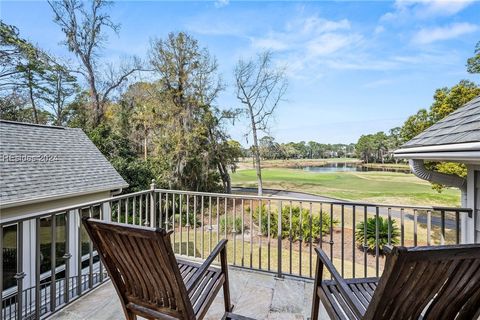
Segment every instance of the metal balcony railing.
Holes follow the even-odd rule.
[[[471,209],[417,206],[385,205],[355,202],[319,200],[279,197],[223,194],[153,189],[55,210],[0,220],[0,248],[7,253],[0,256],[0,292],[3,292],[0,320],[46,317],[107,279],[105,270],[83,228],[80,218],[86,216],[122,223],[172,229],[172,244],[176,253],[194,258],[205,258],[221,239],[228,239],[228,262],[234,266],[274,273],[277,277],[290,276],[311,278],[314,272],[314,246],[320,246],[329,253],[331,259],[344,277],[361,277],[380,276],[384,261],[382,250],[383,245],[399,245],[410,246],[456,244],[462,242],[461,216],[473,214]]]

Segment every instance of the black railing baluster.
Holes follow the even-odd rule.
[[[302,244],[303,238],[303,214],[302,201],[300,201],[299,204],[299,249],[299,275],[302,276],[302,254],[303,248]]]
[[[267,215],[267,255],[268,259],[267,266],[268,271],[272,270],[271,269],[271,260],[270,262],[271,256],[271,245],[270,240],[271,242],[271,236],[270,232],[271,228],[271,204],[270,200],[268,200]]]
[[[263,207],[263,203],[260,199],[260,205],[258,206],[259,210],[259,222],[258,226],[259,242],[259,267],[260,271],[262,269],[261,260],[261,256],[262,242],[261,240],[263,235],[262,224],[262,215]]]
[[[282,214],[283,216],[282,207],[282,201],[278,201],[277,206],[277,211],[278,217],[277,222],[277,275],[278,279],[283,277],[282,264],[282,253],[283,249],[282,242]]]
[[[250,246],[250,269],[254,268],[253,267],[253,231],[254,233],[253,226],[253,210],[254,212],[253,205],[253,200],[250,200],[250,240],[249,238]]]
[[[203,260],[204,256],[204,197],[202,194],[201,199],[201,257]]]
[[[460,216],[459,211],[455,211],[456,229],[456,244],[460,244]],[[475,237],[478,232],[476,230],[475,232]],[[477,223],[474,223],[474,227],[476,224]]]
[[[363,244],[364,264],[364,277],[366,278],[368,274],[367,263],[367,252],[368,248],[367,241],[367,226],[368,218],[367,214],[368,208],[365,204],[364,209],[364,235],[363,240],[364,238]]]
[[[404,239],[405,241],[405,234],[404,217],[404,208],[401,208],[400,212],[401,226],[401,246],[404,246],[405,244]]]
[[[233,245],[233,265],[236,265],[236,235],[237,231],[236,228],[236,205],[235,198],[232,199],[233,213],[232,229]],[[226,228],[226,222],[225,224],[225,230]]]
[[[292,248],[293,244],[292,225],[292,201],[290,201],[289,204],[290,208],[289,209],[289,273],[292,274]]]
[[[330,224],[329,228],[330,234],[330,239],[329,243],[330,247],[330,258],[333,264],[334,259],[333,258],[333,248],[334,244],[333,235],[333,225],[334,217],[333,219],[334,210],[334,206],[332,202],[330,205]],[[330,273],[330,277],[332,278],[332,276]]]
[[[441,210],[441,245],[444,245],[445,243],[446,234],[445,225],[445,211],[443,210]]]
[[[352,207],[352,278],[356,278],[356,260],[355,262],[356,254],[355,238],[356,226],[356,207],[354,204]]]
[[[430,246],[431,244],[431,212],[429,209],[427,212],[427,245]]]
[[[241,217],[242,225],[241,229],[242,235],[242,253],[241,266],[244,267],[245,251],[245,229],[244,210],[244,199],[241,199],[241,211],[242,219]]]
[[[341,274],[343,278],[344,276],[344,243],[345,237],[344,233],[345,225],[344,208],[344,204],[342,204],[341,207]]]
[[[418,244],[418,229],[417,231],[418,214],[417,209],[415,209],[413,210],[414,214],[414,246],[417,246]]]
[[[376,206],[375,217],[375,250],[376,270],[376,277],[379,277],[379,254],[380,256],[379,249],[379,208],[380,207]]]

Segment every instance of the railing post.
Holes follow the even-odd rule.
[[[150,227],[154,228],[157,226],[156,219],[156,214],[155,210],[156,204],[155,188],[156,188],[155,180],[153,178],[150,187],[151,187],[150,198]]]
[[[277,255],[278,259],[277,268],[277,278],[283,278],[282,267],[282,202],[280,199],[277,204],[278,223],[277,228]]]
[[[105,221],[110,222],[111,222],[112,218],[111,220],[112,213],[111,215],[111,203],[107,201],[108,202],[106,202],[102,204],[102,209],[101,209],[102,214],[100,218]]]
[[[19,320],[23,319],[23,278],[27,275],[23,271],[23,247],[24,243],[23,234],[23,221],[19,221],[17,225],[17,267],[16,274],[13,276],[17,283],[17,294],[16,315],[16,319]]]

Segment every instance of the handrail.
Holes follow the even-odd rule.
[[[439,211],[463,212],[468,213],[472,212],[472,208],[453,207],[431,206],[397,205],[399,204],[387,204],[363,202],[358,202],[354,201],[333,199],[331,200],[314,199],[291,197],[282,197],[274,195],[268,196],[249,195],[237,194],[212,193],[210,192],[189,191],[160,189],[154,189],[158,193],[182,194],[189,195],[206,196],[249,200],[276,200],[287,201],[304,202],[321,203],[339,205],[350,205],[374,207],[379,206],[389,208],[396,208]]]
[[[470,208],[456,207],[428,206],[421,206],[371,203],[367,202],[358,202],[346,200],[328,200],[288,197],[270,196],[247,195],[237,194],[230,194],[180,190],[154,189],[153,191],[157,193],[182,194],[190,195],[218,197],[234,199],[255,200],[274,200],[319,203],[341,205],[350,205],[374,207],[379,206],[387,208],[410,209],[455,212],[463,212],[471,214],[474,211]],[[110,202],[121,200],[135,196],[147,194],[152,192],[152,190],[144,190],[140,191],[121,195],[83,203],[59,208],[51,209],[29,214],[18,217],[0,218],[0,224],[5,225],[36,218],[40,216],[45,216],[54,214],[98,205]]]
[[[85,208],[102,204],[109,202],[116,201],[136,196],[150,193],[153,190],[144,190],[136,192],[122,195],[121,195],[83,203],[64,207],[46,210],[34,213],[24,215],[20,217],[13,217],[0,219],[0,224],[3,225],[34,219],[38,217],[51,215],[53,214],[60,213],[73,210]]]

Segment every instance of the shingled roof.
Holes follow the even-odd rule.
[[[5,207],[26,203],[39,202],[55,198],[60,198],[111,190],[127,187],[128,185],[85,134],[81,129],[38,125],[0,120],[0,174],[1,178],[0,191],[0,206]]]
[[[448,160],[464,162],[480,162],[480,96],[478,96],[443,119],[439,121],[403,145],[400,149],[395,151],[395,157],[400,158],[413,159]]]
[[[480,142],[480,95],[443,119],[439,121],[403,145],[402,148],[450,144],[473,142]]]

